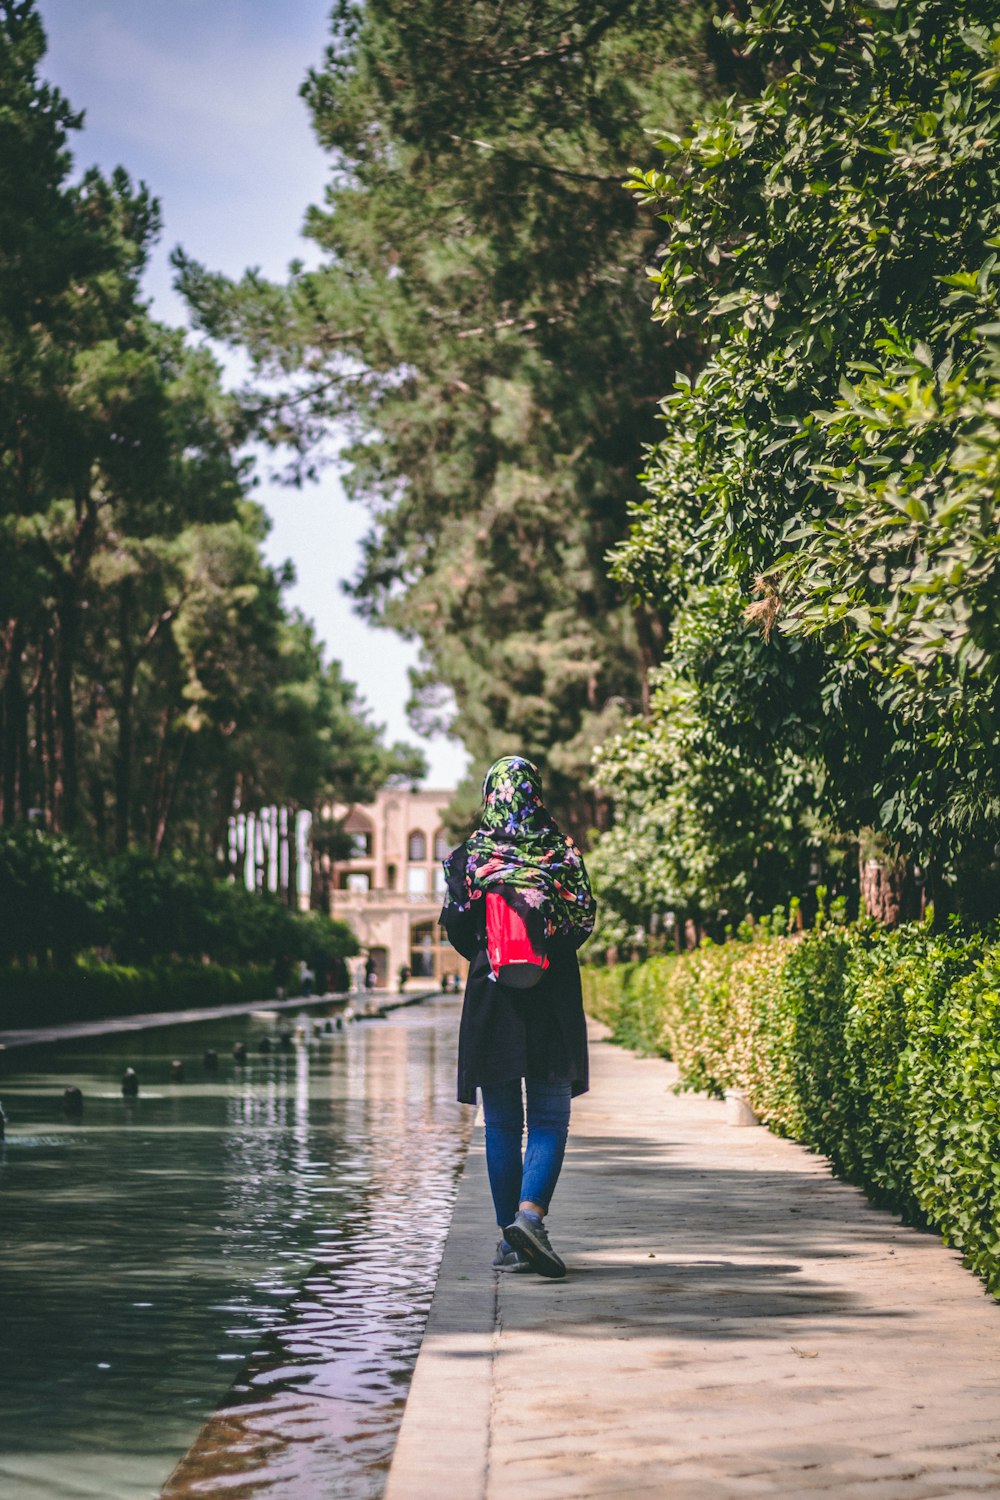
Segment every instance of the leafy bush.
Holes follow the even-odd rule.
[[[110,891],[107,881],[69,840],[31,827],[21,827],[0,833],[0,962],[33,958],[42,963],[65,963],[72,954],[106,939]]]
[[[334,959],[357,953],[357,942],[348,926],[317,912],[299,913],[269,894],[258,895],[237,884],[219,881],[180,862],[153,859],[148,853],[132,852],[112,863],[113,914],[111,922],[111,942],[116,958],[128,963],[147,964],[168,955],[179,960],[207,957],[224,964],[270,963],[280,983],[286,983],[298,959],[305,959],[317,972],[327,969]]]
[[[625,1003],[629,978],[636,966],[632,964],[619,964],[603,966],[584,964],[581,969],[586,1010],[595,1019],[607,1025],[615,1032]],[[616,1033],[615,1040],[622,1040]]]
[[[908,1220],[931,1227],[964,1253],[967,1263],[1000,1297],[1000,948],[981,937],[933,934],[925,924],[886,930],[882,928],[823,925],[802,936],[776,937],[765,927],[747,940],[705,946],[681,957],[583,973],[589,1011],[610,1026],[615,1040],[675,1058],[683,1086],[721,1095],[726,1088],[743,1089],[762,1122],[828,1156],[832,1169]]]
[[[214,965],[173,966],[145,969],[113,964],[77,964],[66,970],[50,971],[17,966],[0,969],[0,1029],[113,1017],[127,1014],[240,1003],[271,998],[275,990],[271,965],[231,968]]]
[[[180,861],[133,851],[101,867],[66,839],[30,827],[0,832],[0,966],[0,1008],[7,1026],[122,1014],[126,1012],[264,998],[292,980],[298,962],[304,959],[318,976],[324,976],[359,949],[349,926],[318,912],[298,913],[270,895],[255,895],[241,886],[216,879]],[[96,963],[95,954],[115,961]]]
[[[587,1006],[589,1013],[611,1027],[614,1041],[645,1054],[655,1053],[658,1049],[659,1021],[655,977],[660,966],[670,961],[658,958],[641,964],[622,964],[599,968],[587,966],[582,972],[586,975]]]
[[[295,929],[301,955],[318,976],[338,966],[338,962],[359,952],[359,944],[352,930],[346,923],[329,917],[317,911],[296,914]]]

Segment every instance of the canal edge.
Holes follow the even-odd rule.
[[[20,1047],[50,1045],[58,1043],[231,1018],[237,1015],[312,1009],[326,1005],[350,1009],[351,1019],[364,1021],[383,1018],[395,1010],[443,997],[444,991],[430,990],[412,995],[393,996],[383,999],[365,992],[330,992],[320,995],[242,1001],[220,1006],[195,1007],[176,1011],[130,1013],[125,1015],[90,1019],[85,1021],[56,1023],[39,1027],[0,1030],[0,1052]]]
[[[483,1127],[477,1121],[456,1194],[452,1219],[387,1481],[382,1500],[439,1500],[444,1493],[452,1500],[484,1500],[486,1486],[491,1418],[498,1273],[491,1267],[493,1211],[485,1168]]]

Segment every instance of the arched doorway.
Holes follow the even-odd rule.
[[[434,923],[430,921],[412,923],[410,941],[410,967],[412,975],[417,978],[434,978],[434,950],[435,946]]]
[[[382,989],[387,987],[388,977],[388,949],[383,946],[373,946],[368,949],[369,959],[368,967],[375,969],[375,988]]]

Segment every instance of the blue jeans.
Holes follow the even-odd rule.
[[[512,1222],[522,1201],[534,1202],[547,1212],[564,1158],[570,1115],[571,1089],[570,1081],[548,1082],[530,1079],[523,1081],[527,1104],[527,1149],[522,1159],[522,1141],[525,1122],[525,1109],[520,1078],[499,1085],[481,1086],[485,1125],[487,1169],[498,1222],[501,1229]]]

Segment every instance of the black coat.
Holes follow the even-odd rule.
[[[444,910],[440,919],[452,944],[470,962],[459,1034],[457,1100],[474,1105],[477,1087],[528,1077],[546,1081],[569,1080],[573,1097],[587,1091],[589,1083],[587,1038],[576,945],[569,937],[553,937],[546,946],[550,964],[535,987],[519,991],[493,981],[487,955],[484,913],[485,902],[478,902],[471,911]],[[588,934],[580,934],[581,944]]]

